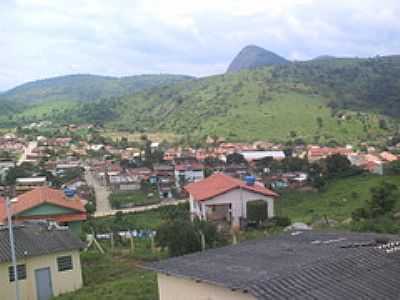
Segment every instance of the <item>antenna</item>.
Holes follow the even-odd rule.
[[[15,250],[14,234],[11,215],[10,208],[11,210],[10,194],[12,194],[13,189],[10,185],[6,191],[6,196],[5,201],[8,224],[9,236],[9,240],[11,251],[11,255],[13,268],[15,285],[16,291],[16,300],[20,300],[19,286],[18,277],[17,264]]]

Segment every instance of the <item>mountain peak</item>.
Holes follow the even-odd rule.
[[[227,72],[236,72],[245,69],[253,69],[265,66],[272,65],[277,65],[286,64],[290,62],[282,57],[270,51],[255,45],[249,45],[244,47],[234,59],[229,66]]]

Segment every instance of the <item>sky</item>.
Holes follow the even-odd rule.
[[[378,55],[400,54],[400,0],[394,0],[222,0],[0,0],[0,92],[25,82],[56,76],[77,73],[122,76],[149,73],[168,73],[201,76],[223,73],[235,55],[246,45],[255,44],[292,60],[304,60],[323,55],[368,57]]]

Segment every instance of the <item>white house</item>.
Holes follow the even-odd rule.
[[[201,180],[204,179],[204,167],[201,163],[195,162],[190,162],[192,163],[178,164],[175,167],[175,180],[178,187],[182,181],[182,180],[186,183],[192,182],[196,182]]]
[[[241,218],[247,219],[247,203],[253,201],[262,200],[266,201],[267,217],[274,217],[274,199],[279,195],[257,183],[247,183],[221,173],[217,173],[201,181],[187,185],[184,189],[190,194],[190,209],[192,217],[197,217],[202,220],[213,221],[225,221],[232,224],[232,226],[239,226]]]

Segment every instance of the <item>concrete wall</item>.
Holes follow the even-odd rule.
[[[232,291],[229,289],[201,282],[198,283],[193,280],[164,275],[165,274],[158,274],[159,299],[162,300],[256,300],[256,298],[250,294],[239,291]]]
[[[183,175],[184,175],[185,180],[188,182],[196,182],[201,180],[204,179],[204,171],[202,170],[188,170],[186,171],[175,171],[175,180],[177,184],[179,184],[180,176]]]
[[[62,252],[54,254],[23,259],[18,259],[16,264],[26,264],[27,278],[19,281],[21,300],[36,300],[37,298],[35,274],[35,270],[50,267],[51,272],[53,292],[55,296],[78,289],[82,287],[82,279],[80,259],[79,251],[71,251],[69,252]],[[0,299],[11,300],[15,299],[15,282],[9,282],[9,277],[8,268],[12,263],[2,263],[0,266]],[[73,266],[73,270],[58,272],[57,263],[57,256],[72,255]]]
[[[234,225],[238,225],[240,216],[241,217],[247,218],[247,202],[258,200],[264,200],[267,202],[268,210],[268,216],[269,218],[274,216],[274,199],[269,197],[264,196],[260,194],[251,192],[243,189],[236,189],[218,196],[206,201],[197,202],[190,198],[190,204],[191,212],[196,215],[206,220],[208,205],[223,204],[232,204],[232,217]]]

